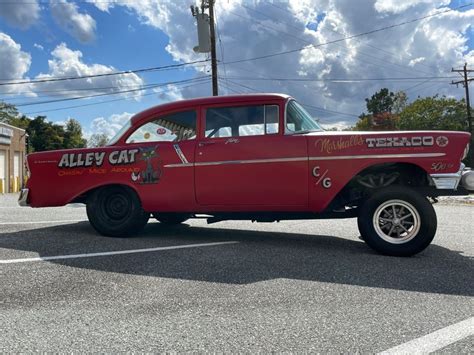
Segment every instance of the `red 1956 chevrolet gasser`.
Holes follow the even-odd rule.
[[[136,235],[145,226],[151,214],[163,224],[179,224],[190,218],[206,215],[209,223],[232,219],[268,222],[291,219],[342,218],[357,217],[361,237],[370,246],[383,254],[405,256],[420,252],[429,245],[435,235],[437,222],[435,212],[427,197],[466,194],[474,190],[474,171],[465,168],[461,161],[467,154],[470,134],[461,132],[432,131],[388,132],[325,132],[292,97],[276,94],[255,95],[225,96],[187,100],[157,106],[135,115],[106,147],[42,152],[28,155],[27,164],[30,176],[26,188],[22,190],[19,203],[34,207],[57,206],[80,202],[86,203],[89,221],[100,234],[117,237]]]

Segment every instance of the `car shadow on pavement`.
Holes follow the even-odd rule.
[[[166,228],[158,223],[150,223],[143,233],[134,238],[122,239],[99,237],[86,222],[70,224],[12,232],[0,232],[0,248],[4,249],[0,259],[8,259],[101,252],[226,241],[240,242],[235,244],[108,256],[52,260],[46,262],[81,268],[109,272],[231,284],[245,284],[283,278],[433,293],[474,296],[474,271],[472,258],[455,251],[433,244],[423,252],[413,257],[405,258],[382,256],[372,251],[362,241],[350,240],[332,236],[219,228],[209,228],[184,225]],[[0,265],[4,268],[19,264]]]

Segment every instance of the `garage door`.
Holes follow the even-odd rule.
[[[0,151],[0,193],[5,193],[6,191],[6,152],[1,150]]]
[[[14,174],[13,187],[13,191],[11,192],[18,192],[20,189],[21,183],[20,178],[21,164],[21,160],[20,153],[15,151],[14,156]]]

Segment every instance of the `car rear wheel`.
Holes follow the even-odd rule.
[[[156,219],[161,223],[167,225],[177,225],[182,223],[188,220],[190,216],[189,214],[179,213],[154,213],[153,216]]]
[[[122,186],[111,186],[98,189],[90,196],[87,202],[87,216],[92,226],[102,235],[113,237],[129,237],[137,234],[144,228],[148,221],[150,213],[146,213],[142,208],[140,200],[136,193],[128,187]]]
[[[436,214],[432,205],[426,198],[410,188],[399,186],[391,186],[375,192],[362,206],[358,218],[358,226],[363,240],[373,249],[385,255],[400,256],[411,256],[424,250],[432,241],[436,232],[437,224]]]

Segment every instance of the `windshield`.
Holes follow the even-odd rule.
[[[115,137],[111,138],[107,144],[107,146],[109,146],[115,144],[121,137],[131,126],[131,119],[124,124],[124,126],[113,136]]]
[[[322,128],[318,124],[306,110],[299,104],[294,100],[290,100],[287,106],[286,119],[286,133],[294,133],[312,131],[322,131]]]

